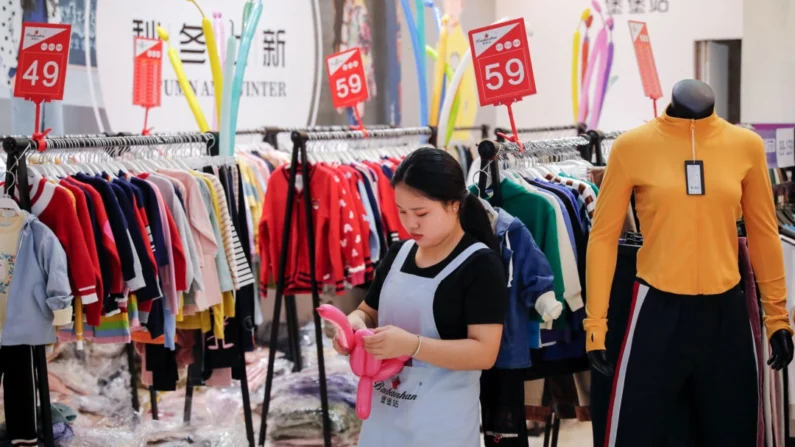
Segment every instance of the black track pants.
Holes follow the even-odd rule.
[[[34,365],[33,366],[34,356],[32,346],[16,346],[0,347],[0,379],[3,383],[5,414],[9,438],[13,446],[38,446],[36,403],[37,399],[35,386]]]
[[[633,300],[626,332],[616,366],[610,407],[608,412],[605,447],[661,446],[667,433],[682,421],[677,415],[684,395],[690,404],[690,419],[691,435],[699,447],[753,446],[756,442],[757,400],[757,373],[752,335],[743,292],[737,287],[718,295],[683,296],[660,291],[638,281],[634,289]]]

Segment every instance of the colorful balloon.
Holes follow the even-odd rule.
[[[571,85],[573,114],[575,123],[578,120],[579,96],[581,81],[585,74],[585,68],[587,64],[588,40],[588,30],[593,19],[590,10],[586,8],[583,12],[577,26],[576,32],[574,33],[572,45],[572,52]],[[586,23],[586,31],[584,40],[582,44],[583,55],[580,63],[580,52],[582,36],[581,31],[581,24]]]
[[[421,50],[425,45],[420,46],[419,34],[411,10],[409,0],[401,0],[401,4],[406,22],[413,49],[419,87],[420,115],[420,126],[428,126],[428,114],[429,110],[427,102],[427,87],[426,74],[424,70],[424,63],[425,59]]]
[[[419,62],[422,73],[427,73],[427,68],[426,59],[421,50],[426,47],[425,13],[423,0],[415,0],[415,8],[417,16],[416,18],[419,49],[419,55],[422,56]],[[429,114],[428,105],[428,98],[427,85],[425,81],[425,77],[424,76],[419,86],[421,98],[421,104],[424,104],[425,108],[425,120],[419,125],[424,126],[428,126],[429,124],[428,118]]]
[[[603,89],[600,83],[604,83],[603,77],[606,67],[608,54],[607,53],[607,46],[608,28],[606,24],[600,31],[593,47],[593,51],[590,57],[585,77],[582,83],[579,105],[579,110],[577,122],[589,122],[588,117],[595,115],[589,111],[589,107],[591,103],[591,87],[594,81],[598,82],[595,87],[597,91],[593,97],[599,104]]]
[[[404,356],[383,361],[376,358],[364,349],[364,337],[375,335],[371,329],[361,329],[354,332],[345,314],[332,305],[324,304],[317,308],[319,316],[333,324],[337,330],[337,340],[344,349],[350,354],[349,361],[353,374],[360,378],[357,391],[356,414],[362,420],[369,418],[371,411],[373,387],[375,382],[379,382],[393,377],[400,372],[410,357]]]
[[[437,135],[447,135],[448,129],[450,125],[451,111],[453,107],[454,99],[459,95],[452,95],[448,94],[445,99],[443,105],[438,128]],[[448,88],[451,91],[457,91],[466,72],[470,68],[471,62],[471,51],[467,50],[464,54],[456,70],[455,75],[451,81]],[[504,22],[510,18],[504,17],[494,22],[494,24]]]
[[[446,63],[447,49],[447,41],[448,33],[447,24],[449,20],[448,16],[442,17],[442,25],[440,33],[440,39],[437,63],[435,64],[436,70],[435,82],[430,112],[430,126],[438,126],[439,111],[442,100],[445,76],[444,73]]]
[[[234,79],[232,86],[232,95],[230,115],[229,130],[228,135],[220,137],[228,139],[229,147],[234,147],[234,141],[237,128],[240,101],[244,79],[244,75],[247,65],[249,55],[255,32],[263,10],[263,5],[261,1],[254,3],[252,0],[251,12],[247,15],[247,19],[244,25],[239,50],[239,56],[236,63]]]
[[[336,336],[337,340],[346,351],[350,352],[355,343],[354,334],[346,315],[337,308],[331,305],[325,304],[320,306],[317,310],[319,316],[333,324],[336,330]]]
[[[595,129],[598,127],[602,112],[611,70],[614,56],[614,44],[612,38],[612,31],[614,27],[614,22],[612,17],[609,17],[606,24],[608,31],[610,42],[607,49],[607,56],[604,71],[600,73],[597,83],[598,89],[594,98],[597,102],[593,113],[591,117],[590,128]]]
[[[234,80],[234,73],[236,57],[236,50],[237,40],[234,31],[234,23],[230,20],[231,33],[227,40],[227,45],[225,53],[224,80],[220,125],[219,154],[232,157],[234,153],[234,138],[227,138],[230,134],[231,124],[232,87]],[[231,132],[233,136],[235,132]]]
[[[199,104],[198,100],[186,74],[180,58],[175,48],[169,45],[169,33],[159,25],[157,31],[159,37],[168,47],[168,54],[170,62],[175,72],[177,79],[196,121],[201,132],[209,132],[210,128],[208,123]]]

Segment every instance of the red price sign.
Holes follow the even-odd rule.
[[[524,20],[520,18],[469,31],[470,44],[481,106],[492,105],[509,105],[516,100],[536,93],[536,88]]]
[[[136,37],[134,44],[135,55],[134,62],[134,73],[133,104],[148,108],[161,106],[161,100],[162,65],[163,49],[163,42],[158,39],[152,39]]]
[[[14,96],[38,102],[63,99],[71,36],[71,25],[39,23],[23,22],[22,35],[18,56],[18,64],[15,79]]]
[[[337,53],[327,57],[326,61],[334,108],[342,108],[356,105],[367,100],[369,95],[360,48],[355,48]]]
[[[643,22],[635,21],[629,21],[629,26],[642,81],[645,96],[655,100],[662,97],[662,91],[650,40],[647,24]]]

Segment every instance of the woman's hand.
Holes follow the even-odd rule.
[[[418,336],[395,326],[385,326],[374,329],[375,335],[364,337],[365,350],[379,360],[386,360],[404,356],[410,356],[415,353],[419,344]]]
[[[354,333],[360,329],[366,329],[367,327],[366,323],[362,317],[359,312],[355,311],[348,316],[348,320],[351,326]],[[333,339],[333,346],[336,352],[341,355],[346,356],[351,354],[340,344],[338,340],[339,333],[338,330]]]

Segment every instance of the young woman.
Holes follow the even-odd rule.
[[[381,360],[410,355],[410,360],[396,377],[375,384],[370,418],[364,422],[358,447],[419,447],[424,446],[479,447],[479,379],[481,371],[492,367],[497,358],[507,304],[507,282],[488,215],[477,197],[467,193],[463,172],[456,159],[442,150],[423,148],[412,153],[398,167],[392,180],[402,224],[412,237],[409,241],[394,243],[377,269],[375,279],[363,303],[348,317],[354,329],[375,328],[375,335],[365,338],[365,349]],[[336,342],[335,349],[344,354]]]

